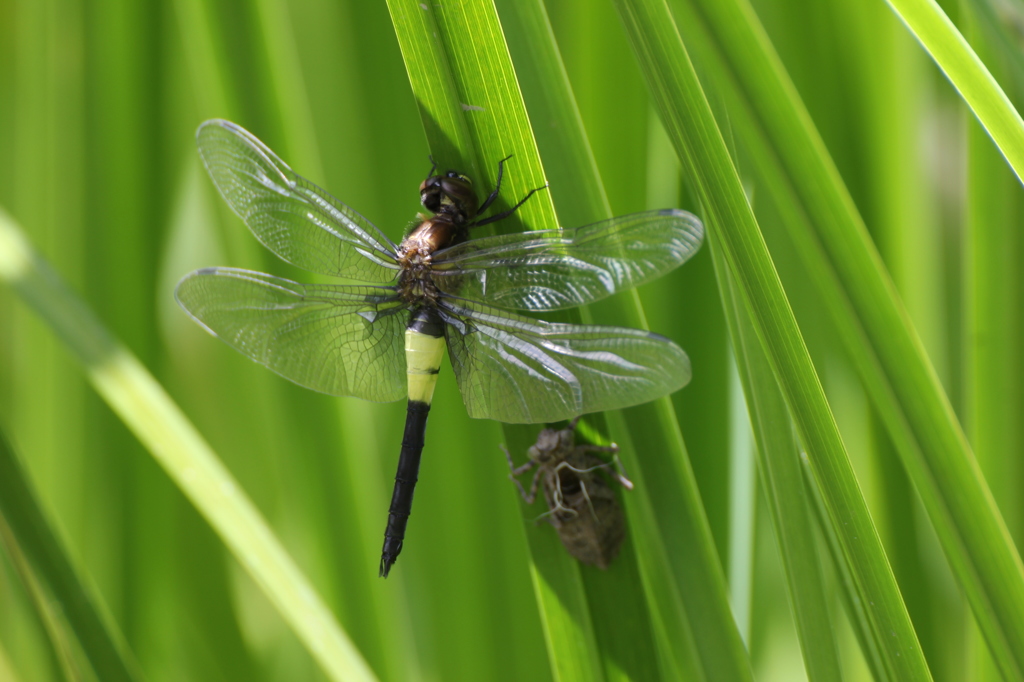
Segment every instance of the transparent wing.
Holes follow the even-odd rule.
[[[440,309],[446,323],[446,337],[453,367],[469,416],[511,423],[538,423],[569,419],[585,413],[623,408],[650,401],[682,388],[691,378],[690,362],[684,351],[664,337],[649,332],[625,328],[546,323],[467,302],[457,305],[443,300]]]
[[[661,276],[688,260],[701,246],[704,231],[701,222],[691,214],[676,208],[622,216],[571,230],[536,231],[471,240],[434,254],[434,280],[443,292],[511,309],[536,311],[553,310],[587,304]]]
[[[398,268],[395,258],[396,246],[369,221],[319,187],[298,175],[259,140],[241,127],[228,121],[216,119],[202,123],[197,132],[198,148],[214,184],[235,213],[240,216],[260,242],[282,259],[308,271],[369,282],[383,283],[393,279]]]
[[[404,306],[389,287],[307,285],[257,272],[227,268],[206,268],[189,274],[179,282],[174,295],[182,307],[209,332],[243,354],[301,386],[327,394],[352,396],[376,402],[396,401],[406,396],[404,333],[407,320],[401,312]]]

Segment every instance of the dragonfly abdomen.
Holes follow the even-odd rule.
[[[445,348],[442,321],[434,308],[424,308],[414,313],[406,332],[406,340],[405,344],[408,388],[409,402],[424,402],[429,408]]]
[[[385,536],[379,574],[386,578],[402,549],[407,522],[410,514],[425,436],[425,430],[431,402],[445,347],[442,322],[435,308],[423,307],[413,313],[406,331],[406,360],[409,398],[406,423]]]
[[[430,404],[418,401],[408,401],[406,424],[385,535],[379,571],[380,576],[386,578],[402,549],[407,524],[411,508],[425,436],[425,430]]]

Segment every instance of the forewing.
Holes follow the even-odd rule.
[[[625,328],[546,323],[467,302],[458,305],[446,300],[441,305],[451,360],[469,416],[511,423],[541,423],[569,419],[581,414],[624,408],[650,401],[680,389],[691,379],[690,361],[684,352],[668,339],[646,331]]]
[[[395,261],[396,246],[369,221],[322,189],[297,174],[258,139],[239,126],[228,121],[216,119],[204,122],[197,131],[197,142],[200,154],[218,191],[235,213],[240,216],[260,242],[282,259],[308,271],[369,282],[384,283],[394,278],[398,267]]]
[[[207,268],[188,274],[177,286],[175,294],[179,303],[196,321],[236,350],[297,384],[326,394],[352,396],[376,402],[395,401],[405,396],[404,330],[407,320],[392,289],[384,287],[306,285],[261,273],[231,268]]]
[[[540,311],[561,309],[591,303],[617,292],[631,288],[667,273],[687,260],[699,249],[703,239],[703,226],[696,217],[686,211],[667,209],[623,216],[571,230],[536,231],[471,240],[434,254],[434,280],[443,292],[510,309]]]

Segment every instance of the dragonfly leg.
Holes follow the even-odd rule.
[[[537,463],[531,460],[518,467],[515,467],[510,453],[506,447],[502,444],[500,446],[505,454],[513,477],[516,477],[532,469]]]
[[[504,162],[510,159],[514,155],[510,155],[499,161],[497,180],[495,188],[488,196],[478,210],[478,213],[482,213],[489,208],[494,201],[498,198],[503,175],[503,166]]]
[[[532,497],[528,494],[520,482],[516,477],[531,469],[535,464],[532,460],[517,468],[514,464],[510,452],[503,444],[499,445],[505,454],[510,470],[509,479],[513,481],[517,487],[522,497],[528,504],[532,504],[535,491]]]
[[[616,451],[613,455],[613,462],[615,469],[614,476],[623,487],[628,490],[633,490],[633,484],[626,474],[617,453],[617,445],[616,447]]]
[[[471,227],[486,225],[501,220],[510,216],[528,200],[533,194],[541,189],[545,189],[549,186],[546,184],[542,187],[536,188],[532,190],[521,200],[516,205],[505,211],[491,216],[473,221],[468,225]],[[512,157],[512,154],[498,162],[498,175],[495,188],[488,196],[478,210],[478,214],[483,212],[491,206],[498,197],[503,176],[503,163]]]
[[[618,453],[619,449],[617,445],[603,446],[588,444],[581,444],[576,446],[576,448],[585,452]]]
[[[564,497],[561,485],[561,480],[558,476],[558,469],[562,467],[559,465],[552,474],[556,477],[556,481],[554,495],[554,504],[549,511],[553,516],[557,511],[574,517],[578,516],[578,512],[573,508],[565,506],[564,501]],[[564,461],[562,465],[568,465]]]
[[[437,163],[432,157],[432,155],[428,155],[428,159],[432,164],[431,168],[427,175],[426,180],[434,176],[434,173],[437,167]]]
[[[562,497],[562,490],[560,486],[555,493],[555,504],[548,513],[554,516],[556,512],[560,512],[563,514],[567,514],[570,516],[579,516],[581,512],[565,506],[565,498]]]
[[[585,482],[581,480],[580,484],[583,496],[587,503],[587,505],[591,512],[591,514],[595,521],[599,521],[597,514],[587,490]]]
[[[554,469],[557,471],[563,468],[566,468],[578,474],[589,473],[601,469],[607,469],[613,465],[610,463],[603,463],[582,469],[572,466],[569,462],[563,461]]]
[[[539,515],[533,519],[534,525],[545,519],[553,516],[556,510],[554,509],[549,509],[549,510]]]
[[[524,204],[535,192],[548,188],[547,183],[544,186],[533,189],[521,200],[513,207],[505,211],[474,222],[470,223],[469,227],[476,227],[486,225],[501,220],[510,216]]]
[[[585,452],[593,452],[612,453],[613,457],[613,462],[599,465],[587,470],[602,468],[610,470],[614,467],[614,472],[609,472],[622,486],[628,490],[632,490],[633,486],[632,481],[626,475],[622,466],[621,461],[617,454],[619,450],[617,445],[605,446],[599,446],[587,444],[576,446],[578,450]]]
[[[524,496],[526,503],[532,505],[536,498],[539,486],[539,481],[543,471],[542,469],[538,469],[533,478],[531,483],[531,487],[528,495]]]

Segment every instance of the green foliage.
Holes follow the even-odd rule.
[[[67,622],[67,626],[79,636],[82,649],[96,675],[103,680],[127,681],[140,679],[137,665],[128,653],[119,632],[98,611],[95,600],[77,574],[65,550],[54,533],[22,468],[4,436],[0,432],[0,539],[12,561],[22,573],[24,582],[38,599],[37,610],[50,623],[59,623],[62,616]],[[66,645],[71,639],[67,633],[55,633],[60,626],[54,626],[50,641]],[[32,575],[37,569],[40,577]],[[49,589],[41,589],[41,582]],[[67,655],[66,647],[61,653]]]
[[[809,3],[792,0],[664,0],[328,3],[321,0],[78,4],[0,0],[0,207],[0,280],[0,355],[0,429],[12,438],[18,461],[0,443],[0,678],[25,679],[548,679],[1024,679],[1024,573],[1013,543],[1024,538],[1020,282],[1021,120],[1014,109],[1024,85],[1013,6],[982,0],[961,3],[953,24],[933,2]],[[622,553],[607,573],[576,563],[508,481],[502,442],[520,462],[538,430],[468,420],[449,366],[442,367],[407,544],[388,581],[375,577],[404,408],[310,394],[244,359],[198,330],[171,299],[176,279],[196,267],[225,264],[313,280],[271,257],[223,205],[198,163],[192,132],[208,117],[231,118],[255,133],[294,167],[399,239],[418,209],[415,190],[433,158],[488,187],[499,159],[511,154],[499,208],[549,182],[502,231],[570,227],[633,211],[678,205],[705,218],[711,242],[687,265],[659,281],[577,313],[600,323],[647,327],[674,338],[691,355],[695,380],[671,399],[585,420],[589,438],[617,442],[636,490],[621,493],[630,529]],[[729,414],[738,390],[747,401],[760,486],[750,491],[731,468],[750,460],[746,422]]]

